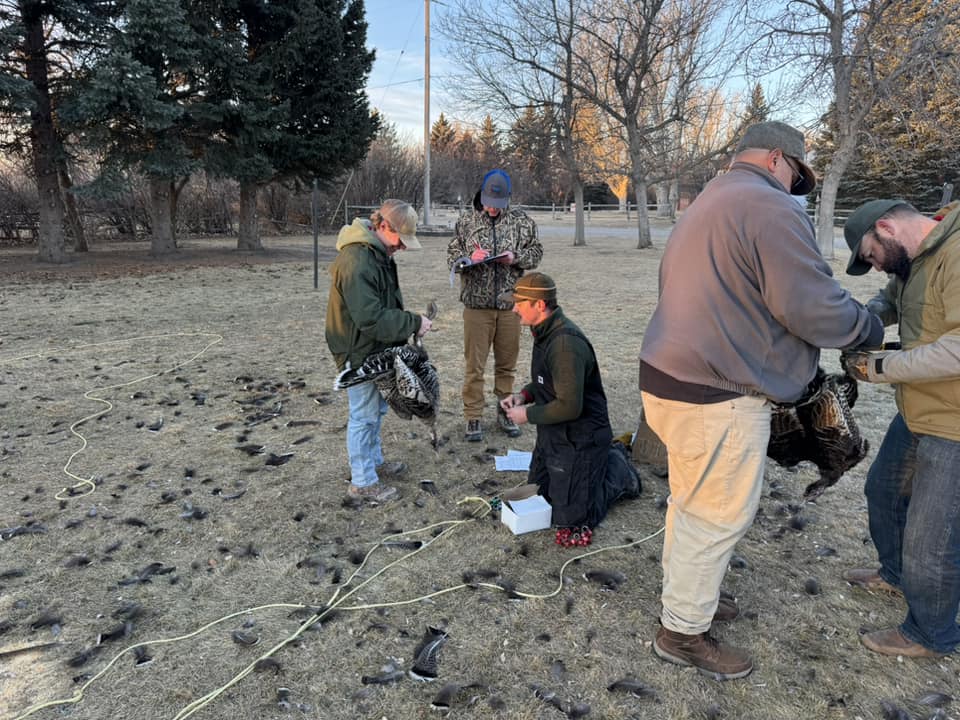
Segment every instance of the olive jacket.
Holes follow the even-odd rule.
[[[879,374],[872,364],[868,375],[872,381],[894,383],[898,409],[912,432],[960,441],[960,206],[944,217],[923,241],[911,263],[910,275],[905,282],[892,275],[887,285],[867,306],[889,324],[899,321],[901,350],[884,353]]]
[[[374,232],[368,220],[357,219],[349,226],[342,226],[336,244],[338,255],[329,268],[331,278],[326,316],[325,335],[328,346],[340,371],[349,363],[351,367],[358,367],[368,355],[396,345],[401,345],[420,328],[421,315],[404,310],[395,261],[387,254],[386,249]]]

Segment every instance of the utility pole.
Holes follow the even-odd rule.
[[[425,153],[424,158],[425,162],[423,225],[430,225],[430,130],[430,9],[430,0],[424,0],[425,32],[425,63],[424,86],[424,145]]]

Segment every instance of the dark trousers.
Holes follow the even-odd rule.
[[[571,441],[567,436],[567,425],[538,425],[537,440],[529,473],[529,482],[539,485],[539,492],[552,505],[552,524],[561,527],[597,526],[605,517],[610,507],[621,497],[634,497],[640,492],[640,481],[622,445],[611,445],[609,431],[597,432],[598,437]]]

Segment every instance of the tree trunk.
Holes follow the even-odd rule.
[[[21,15],[25,28],[26,74],[35,91],[35,102],[30,113],[31,120],[30,137],[34,170],[36,175],[39,199],[39,226],[38,259],[43,262],[61,263],[65,261],[64,214],[56,161],[57,140],[53,121],[48,79],[42,11],[40,2],[20,2]]]
[[[239,227],[237,249],[248,251],[263,250],[259,234],[259,223],[257,203],[258,193],[258,185],[250,181],[240,181],[240,188]]]
[[[575,227],[574,246],[586,246],[584,220],[585,214],[584,191],[583,182],[578,178],[574,178],[574,200],[576,208],[575,215]]]
[[[823,257],[830,259],[835,258],[834,243],[834,218],[837,193],[841,179],[854,155],[857,135],[850,126],[841,129],[838,135],[838,143],[829,163],[826,167],[820,192],[820,203],[817,233],[817,241]]]
[[[151,241],[151,255],[161,255],[176,252],[176,244],[172,228],[171,207],[172,184],[169,178],[152,177],[148,179],[150,191]]]
[[[129,193],[129,203],[130,215],[129,219],[130,225],[131,241],[137,241],[138,217],[138,206],[136,193],[134,189],[133,184],[128,175]]]
[[[671,217],[670,210],[669,183],[665,181],[655,183],[654,187],[657,200],[657,209],[656,216],[663,218]]]
[[[62,155],[58,160],[58,174],[66,216],[67,231],[73,241],[73,247],[76,252],[88,252],[89,248],[82,221],[78,209],[75,197],[71,190],[73,186],[65,160]]]
[[[174,247],[178,247],[177,240],[177,215],[179,197],[182,191],[189,180],[189,176],[185,176],[178,181],[170,180],[170,213],[171,231]]]
[[[675,221],[677,215],[679,200],[679,180],[676,178],[670,181],[669,188],[668,200],[670,207],[670,213],[669,215],[670,219]]]
[[[822,255],[826,258],[831,259],[835,257],[834,247],[835,235],[834,219],[835,213],[836,197],[842,174],[838,172],[832,172],[829,166],[822,182],[818,212],[818,224],[816,229],[817,241]]]
[[[652,247],[652,242],[649,223],[649,217],[647,205],[647,184],[644,180],[638,181],[634,178],[635,196],[635,201],[637,205],[638,241],[637,249],[644,249]]]

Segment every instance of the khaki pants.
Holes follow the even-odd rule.
[[[641,397],[648,424],[667,446],[670,490],[662,555],[663,578],[661,623],[666,629],[686,634],[698,634],[708,631],[718,604],[720,587],[736,543],[749,529],[759,506],[770,430],[770,403],[764,398],[743,396],[729,401],[700,405],[661,399],[644,392]]]
[[[511,310],[473,309],[465,307],[463,313],[465,370],[462,392],[465,420],[482,419],[484,407],[484,372],[489,351],[492,345],[494,354],[494,391],[498,399],[510,395],[513,391],[516,367],[519,351],[520,326],[519,319]]]

